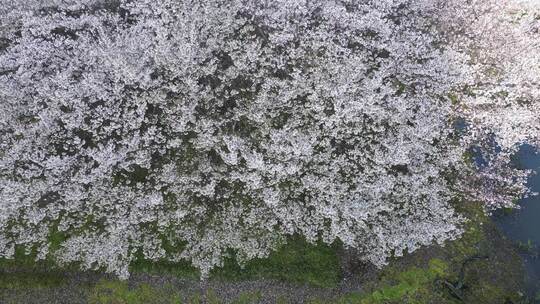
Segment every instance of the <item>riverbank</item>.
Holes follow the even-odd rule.
[[[431,246],[394,260],[385,268],[378,270],[357,260],[354,252],[345,250],[338,245],[328,246],[322,244],[310,245],[299,239],[294,239],[267,259],[250,262],[243,270],[230,261],[221,269],[216,270],[209,281],[201,283],[197,278],[197,272],[186,264],[161,264],[141,263],[134,265],[133,274],[127,282],[116,281],[113,277],[97,273],[53,270],[49,266],[9,263],[4,262],[0,285],[0,303],[238,303],[359,303],[363,304],[396,303],[431,303],[444,304],[464,303],[491,304],[524,303],[524,271],[522,261],[512,242],[504,238],[491,219],[482,213],[479,205],[471,203],[461,203],[457,206],[469,219],[464,237],[441,246]]]

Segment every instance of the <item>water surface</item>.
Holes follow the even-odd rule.
[[[495,221],[503,232],[509,239],[526,244],[530,241],[533,246],[540,247],[540,195],[538,195],[520,200],[519,204],[522,208],[515,211],[508,215],[503,215],[499,214],[495,216]],[[540,153],[538,153],[530,146],[524,145],[517,154],[515,159],[515,163],[519,168],[536,170],[538,174],[530,176],[527,184],[536,192],[540,192]],[[527,255],[523,255],[527,277],[527,288],[529,293],[534,295],[540,288],[540,259]]]

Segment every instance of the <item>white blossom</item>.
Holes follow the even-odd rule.
[[[535,1],[456,0],[300,1],[271,1],[227,0],[185,1],[19,0],[0,6],[0,257],[13,257],[15,246],[39,248],[38,260],[51,256],[61,263],[78,262],[84,270],[102,268],[126,279],[130,262],[140,253],[147,259],[190,260],[206,278],[213,267],[222,265],[224,256],[232,249],[241,263],[266,255],[295,233],[311,241],[340,242],[359,251],[362,259],[382,267],[390,257],[460,236],[464,219],[452,208],[451,199],[463,196],[486,203],[486,210],[512,205],[513,198],[526,194],[526,173],[510,166],[510,156],[522,142],[539,146],[540,58],[539,9]],[[488,161],[486,166],[475,166],[463,157],[471,147],[480,147]],[[51,251],[49,235],[55,229],[68,238]],[[458,131],[454,126],[460,118],[468,127]],[[177,245],[174,253],[161,242]]]

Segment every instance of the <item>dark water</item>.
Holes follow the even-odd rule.
[[[496,215],[494,218],[499,227],[508,238],[517,242],[529,243],[537,249],[540,245],[540,194],[529,198],[523,199],[519,202],[521,209],[515,211],[508,215]],[[540,153],[538,153],[530,146],[523,146],[517,154],[515,160],[516,165],[521,168],[537,170],[538,174],[531,176],[528,181],[528,185],[535,192],[540,192]],[[540,289],[540,259],[528,254],[523,254],[526,269],[527,279],[527,287],[529,295],[535,295]]]

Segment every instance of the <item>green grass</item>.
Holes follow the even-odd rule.
[[[261,298],[261,293],[259,292],[243,292],[245,293],[241,293],[237,299],[232,302],[234,304],[251,304],[258,303],[258,302]]]
[[[212,279],[231,281],[235,281],[266,278],[301,284],[307,284],[320,287],[331,287],[336,286],[340,279],[340,268],[335,246],[331,246],[322,243],[311,244],[298,237],[294,237],[267,258],[249,261],[244,268],[240,267],[233,258],[226,259],[224,267],[215,269],[211,274]],[[5,260],[0,260],[0,271],[4,272],[0,279],[0,288],[8,289],[23,288],[39,288],[59,286],[65,283],[62,271],[54,263],[52,257],[48,257],[46,261],[35,262],[35,253],[25,254],[24,248],[17,248],[15,259]],[[177,262],[157,261],[151,261],[140,258],[132,262],[129,269],[134,273],[169,274],[182,278],[199,280],[199,271],[186,261]],[[58,233],[51,233],[53,248],[65,237]],[[133,294],[117,286],[117,292],[124,291],[128,294]]]
[[[131,289],[126,282],[120,281],[114,281],[102,280],[94,287],[89,296],[88,302],[91,304],[141,304],[162,303],[179,304],[182,302],[179,294],[169,292],[164,289],[157,289],[145,284],[141,284]]]
[[[63,275],[57,272],[31,271],[25,270],[27,271],[5,272],[0,271],[0,289],[8,289],[12,290],[17,289],[38,289],[56,287],[61,285],[65,283]]]
[[[206,302],[204,303],[211,304],[219,304],[221,303],[220,299],[217,295],[214,290],[210,289],[206,291],[206,298],[205,296]]]
[[[214,290],[210,289],[204,293],[204,298],[200,293],[196,293],[183,302],[180,294],[173,292],[173,288],[165,286],[156,288],[146,284],[141,284],[137,286],[130,286],[125,282],[114,280],[102,280],[91,289],[88,300],[88,304],[150,304],[154,303],[167,304],[178,304],[182,303],[189,304],[198,304],[202,303],[209,304],[226,304],[216,293]],[[244,292],[231,302],[226,302],[233,304],[255,304],[260,300],[261,296],[260,292]]]
[[[294,237],[276,251],[272,253],[267,258],[250,260],[243,268],[237,263],[232,252],[231,258],[226,258],[223,267],[214,269],[210,275],[211,279],[230,281],[237,281],[255,279],[272,279],[301,284],[308,284],[320,287],[333,287],[337,285],[340,279],[340,271],[339,260],[336,253],[336,245],[332,246],[323,243],[311,244],[299,237]],[[182,278],[199,279],[199,271],[186,261],[179,262],[155,261],[146,260],[142,258],[132,262],[130,269],[133,272],[140,272],[156,274],[171,274]]]
[[[22,246],[16,246],[15,255],[15,259],[0,259],[0,289],[32,289],[47,288],[59,286],[65,283],[65,277],[57,267],[49,260],[35,262],[35,250],[27,254]]]
[[[340,269],[339,260],[335,250],[337,245],[331,246],[323,243],[311,244],[300,238],[292,238],[288,243],[272,253],[268,258],[251,260],[242,269],[233,258],[226,259],[224,266],[216,269],[211,272],[211,277],[222,280],[236,281],[263,278],[272,279],[301,284],[308,284],[319,287],[334,287],[340,282]]]
[[[381,281],[395,281],[395,283],[386,283],[370,293],[363,296],[360,294],[351,294],[342,298],[339,302],[345,304],[353,303],[364,304],[381,304],[398,302],[401,303],[416,303],[420,304],[427,299],[423,296],[429,294],[429,290],[435,280],[448,275],[448,265],[444,261],[437,259],[432,259],[429,263],[429,267],[425,269],[414,267],[402,272],[386,274]]]
[[[130,271],[135,273],[164,274],[168,274],[173,275],[177,277],[198,280],[200,275],[199,271],[188,262],[186,261],[175,262],[161,261],[152,261],[144,259],[139,259],[134,261],[130,265]]]

